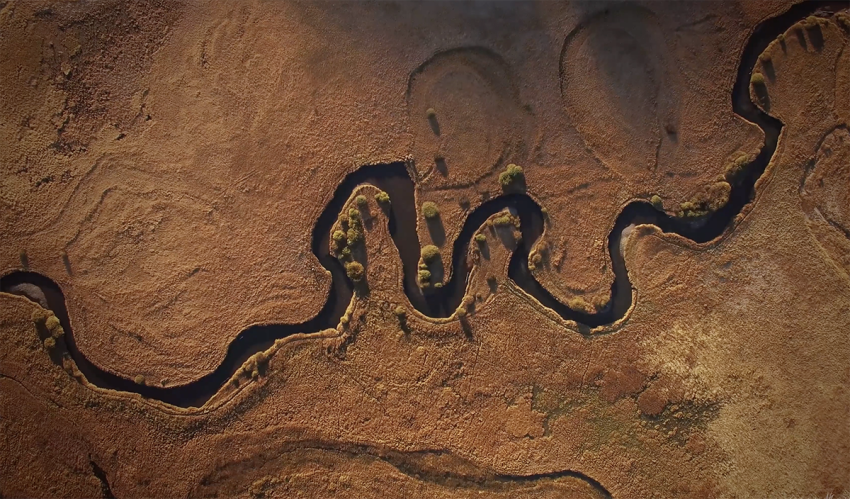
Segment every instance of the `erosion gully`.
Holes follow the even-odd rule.
[[[43,290],[50,308],[60,320],[65,330],[65,348],[89,382],[101,387],[135,393],[179,407],[199,407],[209,400],[250,356],[271,346],[275,340],[297,333],[309,333],[336,327],[352,298],[353,287],[339,261],[328,252],[331,228],[354,188],[363,183],[372,184],[389,193],[392,203],[389,219],[389,230],[401,257],[404,273],[404,290],[412,306],[429,317],[448,317],[459,305],[465,292],[469,270],[466,257],[472,235],[491,215],[508,208],[521,217],[522,242],[510,259],[509,278],[530,295],[565,319],[578,322],[580,333],[587,334],[594,327],[612,323],[625,315],[632,303],[632,288],[619,247],[623,229],[632,224],[653,224],[666,233],[674,233],[698,243],[711,241],[731,229],[734,218],[754,198],[755,184],[774,155],[782,123],[764,113],[752,103],[749,93],[749,76],[760,54],[770,42],[796,22],[812,14],[833,12],[846,7],[845,2],[805,2],[794,6],[786,12],[759,24],[745,46],[731,97],[734,112],[763,128],[765,143],[759,154],[732,186],[729,202],[721,209],[698,220],[678,219],[656,209],[644,201],[636,201],[624,207],[607,240],[615,277],[610,304],[597,313],[589,314],[569,309],[536,281],[527,266],[529,252],[543,231],[545,222],[539,205],[526,194],[508,194],[488,200],[470,213],[453,247],[451,279],[442,287],[423,294],[417,284],[418,261],[420,254],[413,180],[406,164],[396,163],[364,166],[350,174],[338,185],[332,199],[315,224],[312,237],[312,251],[332,276],[332,289],[321,311],[311,319],[297,324],[258,325],[244,329],[230,344],[223,362],[212,372],[189,384],[170,387],[147,386],[103,370],[89,361],[77,348],[63,292],[53,280],[35,272],[15,271],[0,278],[0,290],[10,293],[16,284],[32,283]]]

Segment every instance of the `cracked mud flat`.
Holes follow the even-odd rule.
[[[841,3],[449,4],[263,4],[105,3],[76,5],[7,2],[0,6],[2,117],[0,355],[1,497],[713,497],[840,496],[850,490],[850,338],[848,123],[848,19]],[[363,242],[351,245],[353,257],[364,264],[364,279],[352,286],[331,254],[337,217],[353,208],[362,218]],[[419,245],[437,244],[438,257],[423,264],[443,290],[418,290]],[[505,195],[498,178],[510,162],[524,166],[524,187]],[[37,301],[55,310],[66,334],[59,336]],[[419,213],[429,200],[441,209],[435,225]],[[392,194],[390,206],[376,202],[377,189],[372,183]],[[726,205],[704,195],[721,193],[731,188]],[[639,224],[621,242],[619,232],[630,222]],[[751,72],[765,79],[750,86]]]

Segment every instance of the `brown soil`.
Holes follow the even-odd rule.
[[[77,348],[94,366],[128,380],[161,387],[188,386],[217,369],[233,341],[251,324],[298,324],[318,314],[331,291],[332,279],[311,251],[313,227],[344,177],[362,166],[405,160],[416,184],[416,199],[391,202],[439,205],[439,224],[418,220],[419,242],[440,247],[444,283],[450,276],[453,245],[472,210],[503,192],[498,176],[511,162],[524,167],[526,192],[549,213],[539,249],[548,255],[533,276],[565,305],[605,303],[614,277],[606,240],[625,204],[657,195],[671,215],[696,199],[713,208],[732,157],[758,154],[766,134],[733,111],[731,95],[745,46],[759,23],[784,13],[791,5],[778,1],[613,4],[521,3],[84,3],[0,2],[0,272],[27,270],[52,278],[64,293]],[[363,241],[351,254],[366,270],[338,327],[290,335],[249,359],[203,407],[185,409],[92,383],[64,353],[65,338],[46,348],[50,330],[32,319],[41,306],[24,297],[0,292],[0,497],[788,497],[850,494],[850,132],[850,21],[846,13],[801,20],[770,45],[754,68],[765,80],[751,88],[751,99],[785,126],[753,200],[721,238],[702,245],[642,224],[622,244],[634,298],[626,317],[593,335],[547,308],[507,277],[519,231],[491,216],[465,254],[471,266],[462,310],[438,320],[414,310],[404,293],[402,263],[375,186],[357,187],[344,212],[363,194]]]

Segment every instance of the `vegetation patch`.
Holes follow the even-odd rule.
[[[418,277],[419,285],[424,288],[430,286],[430,282],[432,275],[430,271],[426,269],[420,269],[418,272]]]
[[[652,206],[659,210],[663,209],[663,201],[661,197],[657,195],[653,195],[650,200],[650,202]]]
[[[499,176],[499,181],[504,191],[515,190],[525,190],[525,178],[523,168],[514,164],[509,164],[505,171],[501,172]]]
[[[756,159],[755,155],[749,154],[742,151],[736,151],[727,159],[724,170],[724,176],[727,181],[731,182],[737,179],[744,170],[747,165],[751,163]]]
[[[355,197],[355,203],[358,208],[363,209],[367,207],[368,206],[368,202],[367,198],[363,195],[359,195]]]
[[[721,208],[728,202],[731,191],[731,185],[727,182],[721,181],[708,186],[702,191],[689,201],[682,203],[678,215],[681,218],[695,218],[704,216]]]
[[[426,263],[431,263],[435,261],[439,258],[440,254],[439,248],[434,245],[427,245],[421,249],[421,256],[422,260]]]
[[[382,205],[386,205],[390,204],[390,197],[388,193],[384,191],[381,191],[375,195],[375,201]]]
[[[427,219],[434,219],[438,217],[440,213],[439,209],[436,203],[430,201],[426,201],[428,202],[423,203],[421,211],[423,216]]]
[[[354,261],[348,262],[345,266],[347,276],[354,282],[360,282],[363,278],[365,274],[364,266],[361,263]]]

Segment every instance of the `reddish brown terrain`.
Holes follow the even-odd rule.
[[[848,497],[850,489],[850,19],[846,2],[475,2],[25,2],[0,1],[0,497],[19,497],[780,498]]]

